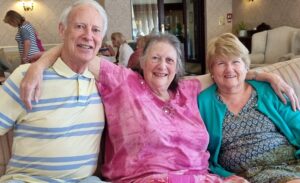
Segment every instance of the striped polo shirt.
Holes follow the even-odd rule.
[[[13,72],[0,90],[0,135],[4,134],[8,131],[13,128],[14,132],[12,155],[5,175],[0,178],[0,183],[12,179],[22,180],[26,182],[76,182],[81,179],[92,175],[96,169],[102,131],[104,127],[104,115],[102,102],[95,85],[95,80],[92,74],[87,70],[82,74],[78,74],[74,72],[59,58],[56,63],[50,68],[44,72],[44,80],[42,84],[42,94],[38,103],[33,103],[33,108],[30,112],[26,110],[19,96],[19,85],[25,73],[28,68],[29,64],[21,65]]]
[[[27,57],[32,56],[35,54],[40,52],[39,48],[38,47],[35,33],[35,29],[34,28],[30,23],[27,22],[25,23],[19,27],[18,31],[15,38],[18,44],[19,52],[21,56],[22,57],[24,50],[24,42],[25,40],[29,40],[31,41],[31,45]]]

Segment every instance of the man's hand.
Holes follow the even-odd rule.
[[[20,97],[27,109],[31,110],[32,109],[32,105],[31,101],[33,100],[36,102],[38,102],[39,97],[40,99],[41,91],[41,87],[43,75],[43,69],[37,68],[40,66],[33,64],[32,64],[27,71],[20,85]]]
[[[282,102],[286,104],[287,103],[286,99],[283,94],[284,94],[290,99],[292,107],[294,111],[299,110],[300,110],[300,107],[298,98],[296,94],[295,93],[294,89],[287,84],[281,77],[275,74],[272,74],[272,76],[270,82],[271,85],[274,90],[278,96],[282,101]]]

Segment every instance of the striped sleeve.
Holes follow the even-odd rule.
[[[21,31],[21,35],[23,39],[24,40],[30,40],[31,42],[30,35],[30,30],[29,32],[28,28],[24,28],[26,27],[22,28],[21,27],[20,33]]]
[[[26,113],[26,110],[20,98],[19,91],[19,85],[22,78],[23,78],[22,73],[25,66],[20,66],[13,72],[0,89],[0,94],[1,98],[0,103],[0,135],[3,135],[13,127],[19,118],[22,113]]]

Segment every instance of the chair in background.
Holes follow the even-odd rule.
[[[261,32],[255,33],[252,37],[252,45],[251,49],[252,51],[250,55],[251,63],[251,68],[255,67],[267,65],[286,60],[293,58],[291,54],[292,52],[292,43],[296,44],[297,41],[293,40],[298,36],[296,36],[300,29],[292,27],[285,26],[281,26],[273,29]]]

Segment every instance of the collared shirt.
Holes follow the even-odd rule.
[[[74,72],[59,58],[56,63],[50,68],[45,71],[43,75],[44,80],[42,84],[42,94],[38,103],[34,102],[32,111],[27,111],[20,99],[19,94],[19,85],[29,65],[21,65],[8,79],[0,90],[0,134],[4,134],[12,128],[14,131],[14,135],[12,153],[12,157],[7,168],[6,175],[1,177],[0,182],[13,179],[31,182],[60,182],[77,181],[93,174],[96,169],[100,143],[100,139],[104,125],[104,116],[102,102],[95,85],[95,80],[93,76],[89,71],[85,70],[83,74],[78,74]]]

